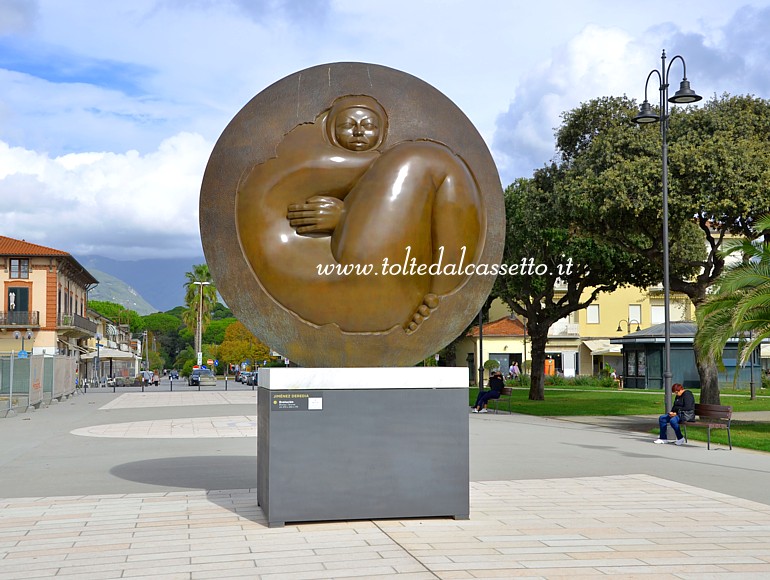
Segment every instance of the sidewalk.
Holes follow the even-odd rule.
[[[89,393],[41,412],[0,421],[0,525],[0,579],[63,576],[75,578],[331,578],[549,578],[602,576],[684,578],[754,578],[770,576],[770,454],[741,451],[708,450],[697,442],[681,447],[652,445],[650,435],[607,425],[512,415],[469,415],[471,434],[471,519],[463,522],[446,519],[337,522],[267,527],[256,503],[255,436],[247,424],[254,415],[254,403],[247,393],[207,400],[194,393],[179,393],[180,397],[116,396]]]

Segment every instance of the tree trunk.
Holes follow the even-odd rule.
[[[544,372],[545,352],[547,340],[547,333],[532,335],[530,333],[531,339],[531,384],[529,394],[529,400],[544,400]]]
[[[705,358],[700,354],[695,346],[695,336],[693,342],[693,348],[695,355],[695,361],[699,376],[700,386],[700,403],[720,405],[720,397],[717,365],[715,360],[711,358]],[[705,290],[695,297],[690,297],[695,307],[696,311],[705,300]]]
[[[718,378],[718,369],[716,363],[713,359],[705,359],[698,351],[698,349],[694,349],[695,353],[695,359],[700,381],[700,404],[706,404],[721,405]]]

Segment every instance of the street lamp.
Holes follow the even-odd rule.
[[[24,345],[25,339],[32,340],[33,334],[31,330],[27,330],[23,335],[20,331],[16,330],[14,333],[14,337],[16,340],[21,339],[22,343],[21,344],[21,351],[26,353]]]
[[[639,321],[635,319],[628,320],[626,319],[621,319],[618,324],[617,332],[621,332],[622,330],[621,324],[624,322],[627,324],[627,334],[631,333],[630,327],[632,323],[636,323],[637,325],[635,332],[639,332],[641,330]]]
[[[102,337],[101,334],[97,332],[95,336],[97,352],[96,357],[96,372],[97,386],[101,388],[101,378],[100,357],[100,350],[101,346],[100,341]]]
[[[686,64],[684,58],[679,55],[673,56],[667,68],[665,49],[661,57],[661,70],[653,69],[648,75],[645,85],[645,98],[641,106],[639,114],[634,117],[633,121],[640,124],[660,122],[662,142],[662,194],[663,216],[662,234],[663,248],[664,324],[664,335],[665,353],[664,370],[665,408],[667,412],[671,410],[672,402],[671,340],[670,333],[671,328],[670,313],[669,247],[668,234],[668,155],[667,138],[669,115],[668,103],[679,104],[686,104],[699,101],[702,97],[696,94],[691,88],[686,76]],[[672,97],[668,97],[670,67],[677,59],[681,60],[683,68],[683,76],[680,87]],[[647,99],[647,89],[649,81],[653,74],[657,75],[659,80],[660,106],[658,115],[653,111]]]
[[[197,365],[201,365],[202,361],[202,316],[203,294],[203,286],[210,285],[211,282],[195,281],[191,284],[199,285],[200,289],[199,294],[199,301],[198,316],[196,334]]]

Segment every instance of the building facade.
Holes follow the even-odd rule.
[[[95,336],[97,325],[87,315],[88,291],[99,283],[78,261],[67,252],[0,235],[0,281],[2,285],[2,302],[0,306],[0,352],[23,351],[36,355],[61,355],[76,356],[88,350],[86,343]]]

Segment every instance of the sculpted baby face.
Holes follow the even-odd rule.
[[[370,110],[362,107],[352,107],[340,111],[336,118],[334,127],[336,140],[343,147],[352,151],[366,151],[375,146],[378,141],[380,133],[380,121],[377,114]]]

